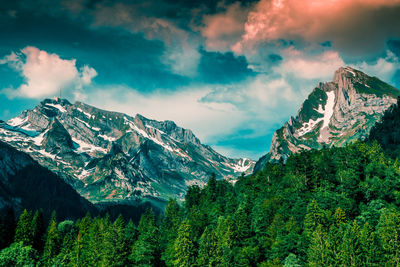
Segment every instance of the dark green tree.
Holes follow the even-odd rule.
[[[31,245],[33,245],[33,239],[34,235],[32,227],[32,216],[31,212],[30,212],[25,209],[21,214],[18,221],[15,233],[15,237],[14,240],[16,243],[21,242],[26,246]]]
[[[44,220],[43,211],[39,210],[40,211],[36,211],[33,217],[32,223],[33,239],[33,248],[40,252],[43,250],[44,242],[43,237],[44,239],[44,234],[46,233],[46,229]]]
[[[54,211],[47,231],[43,254],[42,259],[43,257],[43,264],[46,266],[52,266],[53,264],[54,258],[56,257],[60,250],[60,240],[58,232],[57,223],[55,213]]]

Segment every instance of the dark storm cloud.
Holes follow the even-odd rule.
[[[236,56],[231,52],[222,53],[218,52],[208,52],[204,50],[200,50],[202,56],[198,67],[199,73],[202,77],[204,82],[219,83],[227,83],[236,82],[244,79],[255,74],[248,66],[246,58],[242,56]]]

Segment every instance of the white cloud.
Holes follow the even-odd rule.
[[[208,88],[185,88],[185,90],[173,92],[155,92],[150,95],[143,94],[138,91],[128,87],[116,86],[105,87],[94,91],[88,95],[88,103],[108,110],[112,110],[122,112],[130,115],[134,115],[138,113],[149,118],[159,120],[172,120],[182,127],[190,129],[204,142],[208,142],[213,136],[227,134],[240,125],[245,119],[245,114],[230,103],[206,103],[200,100],[211,90]]]
[[[354,68],[359,69],[364,72],[370,75],[375,76],[381,79],[386,82],[391,83],[391,81],[396,72],[400,67],[399,58],[387,49],[385,58],[378,58],[374,63],[368,63],[364,61],[360,63],[352,65]]]
[[[83,85],[87,85],[91,83],[92,78],[96,76],[97,72],[92,68],[86,65],[79,70],[77,68],[75,59],[68,60],[62,59],[56,54],[52,54],[34,47],[28,46],[19,53],[12,53],[1,60],[0,64],[9,64],[9,66],[20,72],[21,76],[25,78],[25,82],[16,89],[8,88],[1,91],[11,98],[17,97],[34,98],[42,98],[57,95],[59,90],[72,91],[81,90]]]
[[[94,68],[89,67],[88,65],[84,65],[84,66],[80,68],[80,77],[83,85],[89,85],[94,77],[96,77],[98,73],[97,72]]]
[[[345,64],[343,60],[340,56],[338,52],[334,51],[326,51],[320,54],[312,55],[307,55],[300,51],[293,48],[290,48],[280,52],[282,52],[281,56],[283,56],[283,62],[273,70],[277,73],[285,75],[289,74],[301,79],[319,79],[322,81],[332,78],[334,72],[340,67],[344,66]]]

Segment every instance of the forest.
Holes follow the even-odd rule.
[[[120,216],[113,222],[109,216],[93,217],[89,214],[76,221],[58,221],[54,212],[49,222],[45,222],[42,211],[23,211],[15,222],[12,211],[2,217],[0,223],[0,266],[310,266],[400,266],[400,163],[396,154],[400,143],[392,131],[400,117],[399,106],[394,106],[372,130],[369,140],[355,142],[344,147],[336,147],[307,151],[292,155],[287,161],[267,165],[265,169],[248,177],[242,175],[235,184],[211,176],[205,187],[192,186],[188,188],[185,201],[181,203],[173,199],[168,202],[164,214],[156,216],[150,208],[142,216],[137,225]]]

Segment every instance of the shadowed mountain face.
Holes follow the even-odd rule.
[[[179,127],[172,121],[157,121],[148,119],[140,115],[133,117],[120,113],[105,111],[79,102],[72,104],[66,100],[57,98],[53,100],[46,99],[33,109],[22,112],[20,116],[0,124],[0,139],[16,148],[29,154],[42,165],[57,173],[83,196],[94,203],[102,203],[111,202],[128,203],[146,200],[160,204],[170,198],[183,198],[187,186],[197,184],[204,185],[213,172],[220,179],[234,180],[243,173],[249,173],[253,171],[254,162],[247,159],[230,159],[219,154],[210,147],[202,144],[198,138],[189,130]]]
[[[11,207],[18,211],[22,209],[27,209],[34,210],[43,209],[46,217],[50,217],[51,212],[55,210],[59,219],[73,219],[82,217],[88,212],[94,214],[98,211],[91,203],[79,195],[70,185],[66,183],[56,175],[47,169],[41,166],[25,153],[19,151],[7,144],[0,141],[0,209]]]
[[[283,126],[274,133],[269,153],[262,157],[256,164],[255,171],[262,169],[266,162],[282,160],[286,160],[290,154],[298,152],[302,150],[316,149],[326,146],[341,146],[358,139],[365,139],[376,122],[380,120],[383,114],[392,104],[396,103],[396,99],[400,92],[399,90],[381,81],[375,77],[370,77],[362,72],[349,67],[341,68],[336,71],[332,82],[320,83],[317,86],[303,103],[295,118],[291,117]]]

